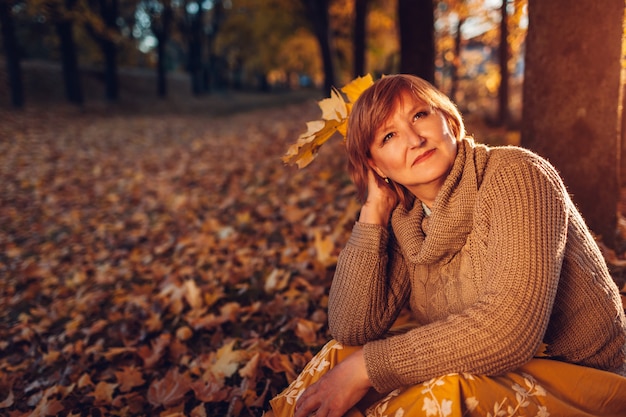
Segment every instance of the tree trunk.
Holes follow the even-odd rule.
[[[189,30],[190,30],[188,44],[188,69],[191,79],[192,95],[197,96],[202,94],[204,90],[203,85],[203,61],[202,59],[203,45],[202,41],[204,37],[203,14],[202,1],[198,0],[197,2],[198,10],[195,15],[190,16],[191,20]]]
[[[462,27],[465,21],[465,18],[460,18],[457,23],[454,46],[454,60],[452,64],[451,73],[451,79],[450,98],[455,102],[458,89],[459,79],[459,69],[461,65],[461,57],[462,31]]]
[[[60,42],[60,50],[62,65],[63,76],[65,85],[66,97],[71,103],[82,105],[84,101],[80,78],[80,74],[76,49],[73,33],[73,21],[66,16],[62,15],[56,25],[56,29]],[[66,0],[65,5],[68,11],[72,9],[77,0]]]
[[[208,91],[212,91],[220,87],[222,82],[220,79],[219,66],[220,58],[215,52],[215,40],[220,30],[224,17],[224,6],[222,0],[216,0],[214,3],[212,19],[207,35],[207,45],[208,59],[206,71],[206,85]]]
[[[164,98],[167,96],[167,92],[166,47],[169,40],[173,13],[171,1],[165,1],[163,4],[163,10],[160,16],[160,26],[153,19],[152,24],[153,33],[157,39],[157,93],[160,98]]]
[[[581,0],[574,2],[567,0],[529,0],[529,22],[525,68],[522,145],[536,151],[550,160],[561,173],[576,204],[580,209],[590,228],[610,247],[615,247],[618,201],[620,192],[619,179],[620,123],[618,113],[619,105],[622,26],[625,6],[623,0]]]
[[[21,75],[20,57],[17,39],[15,33],[15,27],[11,10],[12,2],[6,1],[0,1],[0,24],[2,27],[3,45],[6,56],[6,60],[9,88],[11,92],[11,102],[14,108],[19,108],[23,107],[24,103],[23,87]]]
[[[105,60],[105,84],[106,98],[111,101],[117,101],[119,94],[119,87],[117,69],[117,49],[115,43],[106,40],[102,47]]]
[[[400,35],[400,72],[412,74],[416,75],[434,84],[434,75],[435,71],[434,10],[433,0],[398,0],[398,12]]]
[[[367,16],[368,0],[355,0],[355,14],[354,37],[354,77],[363,76],[366,72],[366,65],[365,61],[367,32],[366,23]]]
[[[320,46],[324,71],[324,89],[326,93],[330,94],[331,89],[335,84],[335,72],[334,68],[329,18],[329,0],[302,0],[307,10]]]
[[[499,52],[499,62],[501,78],[498,95],[498,117],[497,121],[499,126],[506,126],[509,121],[509,73],[508,64],[509,60],[508,25],[507,0],[503,0],[501,7],[500,37]]]
[[[115,43],[112,39],[106,38],[102,38],[100,42],[105,62],[105,84],[106,98],[111,101],[117,101],[119,94],[119,87],[117,69],[117,48]],[[116,22],[118,15],[118,0],[100,0],[100,9],[102,18],[107,28],[116,30],[117,26]]]

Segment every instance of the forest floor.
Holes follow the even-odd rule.
[[[269,399],[285,387],[328,338],[326,323],[327,293],[338,253],[345,243],[359,207],[345,169],[345,156],[338,136],[323,147],[317,160],[303,170],[282,164],[281,156],[305,129],[305,122],[320,117],[316,91],[271,93],[223,92],[195,99],[181,93],[181,84],[173,83],[172,98],[159,100],[136,80],[125,78],[126,90],[117,105],[95,98],[93,85],[83,108],[62,104],[56,84],[42,81],[50,71],[30,77],[26,108],[18,112],[0,104],[0,414],[12,416],[81,415],[260,416]],[[490,144],[515,142],[517,133],[489,127],[476,118],[468,117],[469,131]],[[603,248],[620,287],[624,286],[622,255]]]

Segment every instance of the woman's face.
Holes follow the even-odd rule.
[[[374,139],[370,147],[371,158],[370,165],[381,177],[387,177],[409,189],[413,194],[430,207],[453,165],[457,151],[457,142],[443,114],[434,110],[427,104],[409,93],[403,92],[390,116],[376,131]]]

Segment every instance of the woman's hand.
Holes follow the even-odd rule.
[[[327,373],[314,384],[307,388],[297,401],[294,417],[305,417],[313,415],[317,417],[341,417],[364,397],[372,385],[367,374],[362,348],[350,355]]]
[[[384,186],[380,186],[375,173],[370,169],[368,173],[368,197],[361,210],[359,221],[366,223],[379,224],[386,227],[388,221],[391,213],[398,203],[398,198],[396,194],[390,187]]]

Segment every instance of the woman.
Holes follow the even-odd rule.
[[[358,98],[349,117],[347,147],[351,174],[364,203],[348,243],[340,255],[329,298],[329,327],[334,339],[323,348],[292,385],[271,402],[275,415],[315,416],[370,415],[626,415],[626,378],[624,374],[626,335],[626,321],[618,290],[609,274],[602,255],[555,169],[539,156],[517,147],[485,147],[466,137],[462,119],[453,103],[426,81],[406,74],[381,78]],[[416,324],[392,329],[406,307]]]

